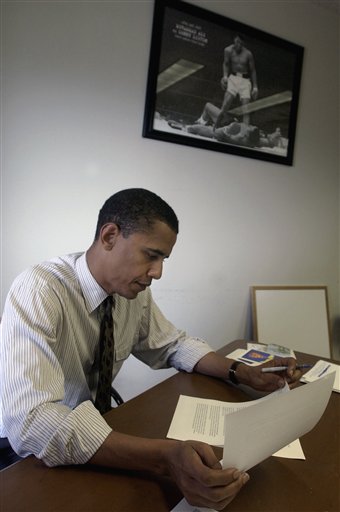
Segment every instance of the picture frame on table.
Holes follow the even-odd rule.
[[[251,295],[253,330],[252,339],[257,342],[266,344],[273,343],[295,350],[327,358],[333,358],[330,322],[328,292],[327,285],[294,285],[290,286],[274,285],[253,285],[251,289]]]
[[[143,137],[246,157],[275,162],[284,165],[293,165],[297,117],[304,50],[301,46],[240,22],[179,0],[155,0],[152,34],[143,126]]]

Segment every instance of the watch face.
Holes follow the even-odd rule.
[[[231,366],[229,370],[229,380],[233,383],[237,385],[239,382],[236,376],[236,370],[239,364],[241,364],[241,362],[239,361],[235,361]]]

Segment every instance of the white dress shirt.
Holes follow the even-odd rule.
[[[98,307],[108,295],[94,279],[87,266],[85,253],[77,253],[54,259],[29,269],[16,278],[7,297],[1,325],[0,364],[0,437],[8,437],[14,450],[22,457],[33,454],[42,459],[48,466],[85,463],[92,457],[112,430],[94,406],[98,377],[99,335]],[[189,372],[204,355],[213,350],[202,339],[187,337],[184,332],[177,329],[165,318],[153,300],[149,287],[131,301],[115,294],[114,323],[114,362],[112,379],[116,376],[124,361],[131,353],[154,369],[171,366]]]

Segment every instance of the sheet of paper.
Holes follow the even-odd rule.
[[[259,400],[250,401],[238,403],[226,402],[208,399],[203,399],[181,395],[178,402],[167,436],[173,439],[186,440],[190,439],[205,442],[211,445],[220,446],[224,446],[224,416],[245,407],[258,403],[260,400],[267,399],[275,395],[289,391],[289,387],[287,386],[283,390],[279,390],[271,395],[267,395]],[[305,459],[299,439],[297,439],[285,447],[281,448],[279,452],[272,454],[276,456],[290,458]]]
[[[190,505],[184,497],[171,512],[217,512],[213,509],[202,507],[198,507]]]
[[[304,374],[300,380],[305,383],[312,382],[321,378],[324,376],[329,374],[335,371],[336,372],[335,381],[333,387],[333,391],[340,392],[340,366],[323,360],[319,360],[308,372]]]
[[[290,443],[273,454],[273,456],[295,459],[305,460],[306,458],[302,449],[301,444],[299,439],[296,439],[296,440]]]
[[[273,396],[270,400],[258,401],[255,407],[246,407],[228,415],[225,422],[225,437],[223,461],[223,467],[234,467],[246,471],[291,442],[312,429],[320,419],[328,403],[335,379],[335,373],[331,374],[306,385],[297,388],[288,393]]]
[[[202,441],[215,446],[224,446],[224,419],[226,415],[268,399],[277,394],[287,393],[290,387],[286,387],[262,398],[255,400],[244,402],[227,402],[208,399],[197,398],[183,395],[180,395],[172,421],[168,432],[167,437],[174,439],[185,440],[193,440]]]

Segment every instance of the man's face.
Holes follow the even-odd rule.
[[[104,266],[101,270],[101,286],[109,293],[116,293],[128,299],[134,299],[142,290],[151,285],[153,279],[160,279],[162,272],[164,259],[170,256],[173,247],[176,241],[177,236],[168,225],[160,221],[156,221],[149,232],[139,232],[133,233],[125,239],[120,231],[114,236],[113,241],[112,248],[106,250]]]
[[[238,54],[239,53],[240,53],[243,47],[243,42],[241,38],[237,36],[234,40],[234,48]]]

